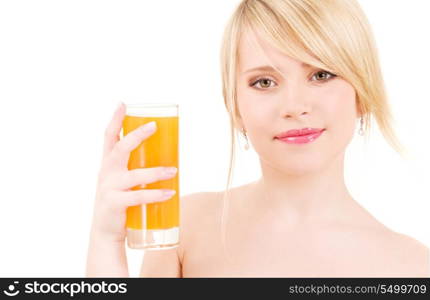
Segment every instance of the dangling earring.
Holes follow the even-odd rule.
[[[246,141],[245,147],[244,145],[245,150],[248,150],[249,149],[249,145],[248,140],[246,134],[246,132],[243,128],[242,133]]]
[[[361,116],[360,121],[360,128],[358,134],[362,136],[364,135],[363,122],[364,124],[363,116]]]

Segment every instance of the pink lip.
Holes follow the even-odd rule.
[[[301,136],[316,133],[317,133],[322,131],[326,129],[318,128],[304,128],[300,129],[295,129],[289,130],[285,132],[281,133],[276,136],[276,138],[284,138],[286,137]]]
[[[302,144],[309,143],[317,139],[325,130],[325,129],[304,128],[304,129],[291,130],[281,134],[275,137],[275,138],[280,140],[280,141],[292,144]]]

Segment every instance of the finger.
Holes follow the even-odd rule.
[[[127,168],[130,152],[140,145],[143,141],[153,134],[156,130],[156,122],[152,121],[141,126],[125,135],[122,139],[115,144],[111,152],[113,159],[118,166],[122,169]]]
[[[129,171],[123,172],[121,178],[115,182],[115,188],[122,190],[129,189],[136,186],[140,186],[145,187],[146,184],[157,182],[157,181],[170,179],[176,176],[177,170],[176,166],[171,169],[171,167],[154,167],[150,168],[144,168],[134,169]]]
[[[121,197],[122,204],[129,206],[134,206],[138,205],[165,201],[173,197],[176,192],[175,190],[163,189],[143,189],[141,190],[133,191],[129,191],[123,192],[123,195]],[[172,191],[173,194],[168,192]]]
[[[107,153],[111,152],[114,146],[118,141],[121,138],[119,137],[122,126],[123,121],[125,114],[125,108],[124,103],[120,102],[113,115],[112,118],[105,131],[105,136],[103,150],[103,154],[105,157]]]

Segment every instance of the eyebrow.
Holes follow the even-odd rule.
[[[260,66],[249,69],[241,74],[244,74],[256,71],[272,71],[276,72],[278,71],[271,66],[265,65],[267,66]],[[307,68],[311,68],[312,66],[303,62],[301,64],[302,67]],[[278,69],[280,69],[279,66]]]

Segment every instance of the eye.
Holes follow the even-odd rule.
[[[312,76],[313,79],[316,75],[317,77],[317,81],[322,81],[326,80],[325,81],[333,78],[337,76],[337,75],[331,73],[326,71],[319,71]],[[323,75],[322,77],[318,75]],[[329,78],[327,78],[327,76],[328,74]],[[324,75],[325,73],[325,77]],[[319,80],[320,79],[322,80]]]
[[[274,81],[268,78],[263,78],[265,77],[258,79],[249,85],[253,87],[257,85],[258,83],[260,86],[260,87],[256,89],[266,89],[271,87],[270,84],[271,82],[274,83]]]
[[[271,83],[275,83],[275,81],[269,78],[265,77],[261,77],[249,85],[254,88],[257,84],[261,87],[255,87],[260,90],[266,90],[270,88],[271,86],[272,88]],[[333,78],[338,76],[327,71],[321,70],[317,72],[310,78],[312,79],[315,77],[317,81],[327,81]]]

